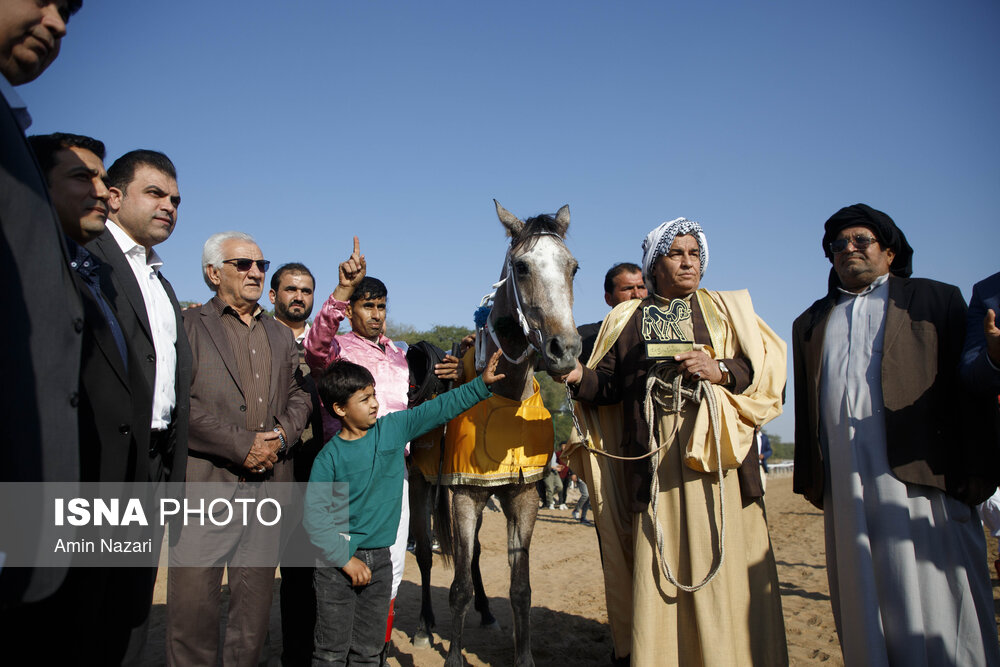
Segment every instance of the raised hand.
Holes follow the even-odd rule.
[[[335,298],[342,301],[347,301],[353,293],[355,288],[366,275],[366,263],[365,256],[360,253],[359,239],[356,235],[353,240],[353,251],[349,258],[339,265],[339,281],[334,293]]]
[[[502,352],[501,350],[497,350],[488,361],[486,366],[481,376],[487,387],[498,381],[502,380],[506,377],[505,374],[496,374],[496,369]]]

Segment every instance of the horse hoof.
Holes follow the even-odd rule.
[[[423,631],[418,631],[415,635],[413,639],[412,643],[415,648],[427,648],[431,646],[431,638],[429,634]]]
[[[501,626],[497,620],[493,620],[492,622],[485,622],[481,624],[481,627],[492,632],[498,632],[501,630]]]

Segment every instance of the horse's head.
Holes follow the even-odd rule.
[[[573,280],[579,265],[565,245],[564,239],[570,220],[569,206],[562,206],[555,216],[540,215],[523,222],[495,201],[498,216],[512,238],[504,273],[506,289],[498,291],[494,308],[506,309],[496,314],[510,316],[516,328],[512,333],[526,336],[528,342],[541,354],[544,367],[551,372],[566,373],[573,369],[581,349],[581,339],[577,332],[572,313],[573,299]]]

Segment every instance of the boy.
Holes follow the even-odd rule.
[[[303,522],[311,539],[322,552],[326,567],[317,567],[314,577],[317,602],[314,662],[377,664],[384,641],[384,623],[389,605],[392,573],[388,547],[395,542],[401,507],[405,463],[403,449],[408,441],[446,422],[490,395],[488,386],[505,376],[495,374],[500,352],[496,352],[481,377],[420,406],[377,418],[378,406],[372,374],[362,366],[343,360],[332,363],[316,383],[323,404],[340,419],[343,428],[322,448],[312,467]],[[348,534],[334,518],[343,511],[345,495],[349,513]],[[338,494],[331,482],[347,483],[344,494]]]

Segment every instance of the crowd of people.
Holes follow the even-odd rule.
[[[490,396],[497,355],[476,379],[417,408],[408,409],[409,372],[404,349],[384,334],[388,287],[368,273],[358,238],[339,270],[338,283],[311,323],[316,280],[305,265],[290,261],[270,274],[271,317],[260,305],[271,264],[251,235],[236,231],[214,234],[203,244],[203,278],[215,296],[205,304],[182,310],[156,249],[175,230],[181,198],[176,165],[159,150],[132,149],[105,168],[105,146],[97,139],[71,133],[25,136],[31,118],[14,87],[35,79],[51,63],[80,0],[11,0],[0,6],[0,241],[3,311],[9,314],[2,366],[16,382],[4,383],[0,404],[10,437],[0,456],[0,482],[227,482],[245,499],[263,499],[271,482],[312,481],[303,518],[288,541],[315,551],[317,567],[282,567],[281,598],[283,664],[377,664],[386,658],[408,537],[407,448],[410,440]],[[968,308],[958,287],[911,275],[914,250],[891,217],[863,203],[837,210],[825,223],[820,245],[831,265],[827,292],[796,319],[792,331],[795,413],[794,489],[823,511],[831,602],[846,665],[1000,665],[984,531],[975,507],[993,494],[1000,479],[1000,327],[1000,273],[975,284]],[[770,451],[760,429],[783,410],[787,345],[755,312],[748,291],[709,291],[699,287],[709,264],[708,237],[701,224],[680,217],[655,227],[642,241],[642,262],[613,265],[604,283],[607,318],[578,328],[584,347],[573,372],[559,376],[575,397],[579,429],[554,452],[539,493],[548,509],[565,508],[570,483],[581,491],[573,517],[586,524],[591,510],[600,546],[614,665],[779,665],[789,663],[776,566],[768,532],[761,469]],[[9,651],[18,645],[83,664],[136,664],[143,652],[156,568],[7,568],[0,569],[0,621]],[[210,541],[226,558],[204,566],[170,568],[167,589],[166,662],[175,665],[256,665],[266,639],[276,567],[238,564],[242,535],[219,532]],[[225,635],[218,632],[221,581],[227,567],[230,594]],[[338,501],[350,506],[348,525],[339,526],[330,511]],[[434,372],[457,378],[459,360],[449,356]],[[350,486],[339,501],[328,494],[336,481]]]

